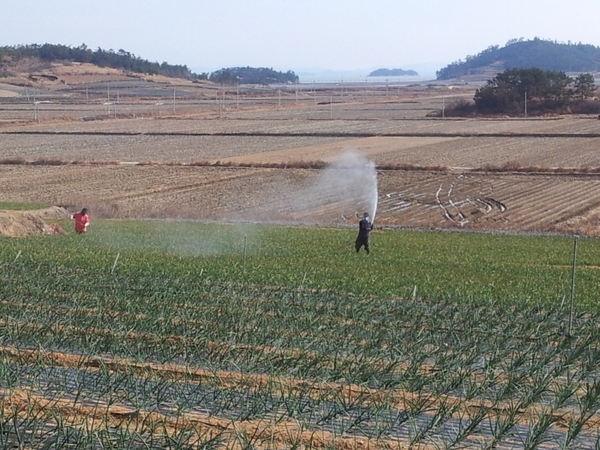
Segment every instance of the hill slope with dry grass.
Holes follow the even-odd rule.
[[[53,62],[46,62],[36,58],[25,58],[4,66],[4,75],[0,79],[3,84],[55,91],[62,90],[72,85],[112,82],[140,81],[157,82],[177,85],[182,83],[191,84],[190,80],[159,75],[140,74],[125,70],[99,66],[89,63]]]

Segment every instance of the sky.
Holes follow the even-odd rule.
[[[469,55],[475,55],[492,45],[504,46],[510,39],[544,39],[600,46],[600,0],[409,0],[0,0],[0,45],[59,44],[76,47],[84,43],[91,49],[123,49],[147,60],[185,65],[195,73],[210,72],[223,68],[240,66],[267,67],[282,71],[292,70],[300,75],[332,72],[365,73],[378,68],[416,69],[420,75],[435,77],[435,71]]]

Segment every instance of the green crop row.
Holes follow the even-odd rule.
[[[421,298],[513,302],[560,302],[570,296],[573,253],[573,238],[541,236],[514,236],[456,233],[396,231],[377,231],[372,234],[372,255],[356,254],[353,249],[354,230],[205,224],[183,222],[107,222],[96,221],[86,236],[67,235],[23,240],[4,240],[0,254],[0,260],[7,264],[21,251],[20,259],[102,273],[110,271],[118,253],[117,272],[134,276],[170,276],[192,281],[200,278],[224,282],[233,281],[266,286],[333,290],[361,295],[405,297],[414,292]],[[593,239],[579,239],[576,278],[576,295],[579,305],[593,308],[597,303],[596,287],[600,279],[600,241]]]
[[[598,440],[590,429],[600,405],[600,334],[597,328],[600,312],[596,302],[598,240],[579,239],[573,311],[570,307],[574,240],[563,237],[396,231],[378,231],[373,234],[371,255],[353,251],[354,230],[165,222],[129,222],[95,221],[87,234],[0,240],[0,346],[18,351],[63,352],[82,357],[79,367],[54,368],[42,357],[0,357],[0,390],[36,392],[43,398],[69,399],[73,404],[116,403],[144,412],[155,411],[169,417],[201,412],[237,424],[248,421],[293,421],[308,431],[386,441],[386,445],[428,443],[445,447],[472,445],[488,449],[517,439],[525,449],[553,441],[557,446],[592,445]],[[138,363],[174,364],[187,370],[179,377],[171,371],[134,371]],[[101,357],[131,361],[122,367],[95,363],[96,373],[86,362]],[[270,448],[311,447],[298,436],[294,444],[273,443]],[[250,377],[246,382],[226,381],[222,372]],[[123,442],[152,439],[152,435],[124,436]],[[239,436],[249,447],[258,436]],[[192,373],[200,369],[214,375],[198,378]],[[0,423],[11,423],[0,409]],[[25,433],[21,424],[9,433]]]

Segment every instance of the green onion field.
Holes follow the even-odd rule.
[[[600,239],[542,235],[510,235],[376,229],[371,236],[371,254],[354,252],[355,229],[159,221],[95,221],[85,235],[76,235],[65,221],[66,235],[0,239],[0,448],[90,448],[374,449],[525,448],[600,448],[600,327]]]

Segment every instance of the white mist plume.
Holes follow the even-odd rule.
[[[233,224],[206,224],[200,228],[192,222],[167,220],[149,220],[143,222],[143,226],[139,228],[119,227],[105,227],[103,231],[96,231],[96,239],[109,247],[120,249],[158,251],[176,255],[204,257],[239,255],[256,247],[257,243],[260,239],[260,235],[255,232],[255,227],[251,225]]]
[[[293,203],[292,208],[298,214],[308,213],[320,215],[340,212],[362,217],[362,212],[368,212],[373,222],[376,216],[378,195],[377,184],[377,175],[374,163],[369,161],[352,151],[347,151],[339,158],[327,166],[317,178],[313,185],[297,192],[296,199]]]

